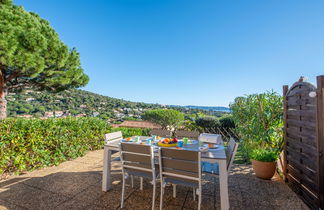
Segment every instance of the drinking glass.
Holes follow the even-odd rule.
[[[183,147],[184,142],[182,141],[178,141],[178,147]]]
[[[188,138],[186,137],[184,138],[183,139],[183,143],[186,144],[188,143]]]

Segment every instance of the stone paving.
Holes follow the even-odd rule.
[[[89,152],[86,156],[74,160],[65,162],[58,166],[41,169],[18,176],[10,176],[5,179],[0,181],[0,209],[112,209],[120,209],[121,179],[121,173],[118,161],[114,161],[112,165],[113,169],[113,189],[108,192],[102,192],[101,189],[103,157],[103,150]],[[231,173],[229,177],[229,192],[231,209],[269,209],[273,210],[276,209],[309,209],[277,176],[271,181],[262,180],[255,177],[250,166],[242,165],[234,165]],[[125,209],[134,209],[138,210],[151,208],[152,186],[149,181],[145,181],[143,191],[139,191],[139,179],[135,179],[135,188],[133,189],[128,185],[126,189],[126,194]],[[164,199],[164,209],[197,209],[197,201],[193,201],[192,189],[179,186],[177,188],[177,198],[172,198],[172,187],[167,187]],[[205,176],[203,191],[202,209],[220,209],[219,194],[219,186],[218,179],[209,176]],[[158,209],[159,203],[159,192],[160,188],[158,188],[155,208]]]

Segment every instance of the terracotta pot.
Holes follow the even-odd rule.
[[[256,160],[252,160],[252,164],[253,168],[254,171],[256,176],[263,179],[271,179],[275,173],[276,169],[276,162],[264,162]]]

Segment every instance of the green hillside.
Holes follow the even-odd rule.
[[[56,93],[51,93],[44,91],[43,92],[30,90],[24,90],[23,92],[11,93],[7,96],[8,104],[8,117],[15,117],[19,116],[26,117],[53,117],[50,115],[55,115],[59,117],[71,115],[74,116],[97,116],[104,119],[112,118],[110,119],[138,118],[146,109],[159,108],[162,106],[160,105],[126,101],[126,100],[119,99],[108,97],[82,90],[74,89]]]

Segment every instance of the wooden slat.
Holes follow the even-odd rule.
[[[295,150],[288,145],[287,146],[287,154],[288,160],[291,159],[293,159],[300,162],[301,164],[306,165],[310,168],[314,170],[317,170],[317,166],[316,161],[312,160],[313,158],[311,159],[304,153],[299,152]]]
[[[317,173],[310,169],[305,167],[299,167],[295,165],[297,164],[294,164],[294,162],[289,163],[291,164],[287,164],[287,170],[290,171],[288,170],[293,170],[308,177],[308,179],[310,179],[315,182],[316,182],[317,177]]]
[[[311,193],[301,184],[295,178],[289,174],[288,175],[287,177],[290,183],[289,185],[293,190],[294,191],[299,195],[300,195],[304,202],[310,206],[314,207],[313,208],[318,205],[317,203],[319,202],[317,197],[313,194]]]
[[[288,140],[287,145],[289,148],[298,153],[301,153],[306,156],[310,159],[314,161],[316,161],[317,158],[316,157],[314,154],[316,153],[317,149],[311,146],[305,145],[301,142],[296,141],[292,141]]]
[[[137,153],[144,154],[151,154],[151,147],[149,145],[145,145],[130,143],[121,143],[122,151]]]
[[[298,140],[294,141],[289,140],[287,143],[289,145],[289,149],[290,148],[297,152],[301,153],[307,158],[315,162],[317,161],[317,149],[314,147],[310,145],[305,144],[302,142],[296,141]]]
[[[133,162],[125,162],[125,164],[123,165],[128,166],[132,166],[141,168],[152,169],[152,165],[150,163],[146,164],[139,163]]]
[[[318,153],[319,174],[319,180],[318,180],[320,188],[319,191],[320,204],[319,205],[321,209],[324,209],[324,76],[318,76],[317,79],[317,89],[318,87],[317,94],[317,138],[318,148],[319,154]]]
[[[185,171],[181,170],[177,170],[168,168],[164,168],[163,171],[166,172],[175,174],[188,176],[193,177],[194,177],[198,178],[199,176],[199,174],[194,172]]]
[[[288,144],[290,148],[294,149],[296,151],[304,153],[307,156],[314,161],[317,161],[316,155],[313,155],[317,153],[317,148],[309,144],[304,144],[306,143],[299,141],[301,140],[290,139],[292,138],[287,137],[287,144]]]
[[[315,105],[289,105],[288,108],[288,110],[315,110]]]
[[[301,165],[303,165],[308,168],[309,168],[314,171],[317,171],[317,169],[316,165],[307,159],[308,158],[301,157],[301,155],[292,151],[291,149],[290,151],[287,145],[287,152],[286,150],[287,154],[286,152],[287,156],[287,160],[288,162],[294,160],[292,161],[297,162]]]
[[[317,176],[317,171],[314,170],[305,165],[302,164],[293,159],[288,159],[287,162],[287,170],[290,167],[295,169],[297,171],[302,171],[302,173],[309,177],[313,176],[315,180]]]
[[[151,162],[151,158],[150,156],[146,156],[134,154],[123,153],[123,159],[124,161],[137,162],[144,164],[150,164]]]
[[[189,172],[193,172],[198,173],[198,162],[190,161],[186,161],[174,159],[162,158],[162,166],[163,168],[167,168],[172,169],[185,171]]]
[[[292,127],[292,126],[296,127],[300,127],[309,129],[313,130],[314,133],[316,128],[316,123],[314,122],[310,122],[306,121],[306,122],[301,120],[289,119],[287,119],[287,121],[288,127]]]
[[[166,148],[161,148],[161,153],[163,157],[173,158],[176,159],[183,160],[194,161],[198,161],[198,152],[194,151],[183,150],[179,150]]]
[[[306,188],[310,190],[313,194],[317,195],[318,190],[318,186],[317,183],[316,183],[303,174],[300,174],[299,171],[297,171],[291,168],[288,168],[288,170],[289,174],[299,181],[299,183],[305,185],[303,186],[307,186]]]
[[[289,115],[300,116],[306,116],[315,117],[316,114],[315,110],[294,110],[290,109],[292,110],[287,110],[287,114]]]
[[[287,104],[288,106],[293,105],[309,105],[309,104],[313,105],[315,104],[315,100],[314,98],[306,97],[300,98],[299,96],[297,97],[289,97],[287,101]]]
[[[306,129],[308,128],[293,127],[289,127],[288,126],[287,131],[288,136],[291,136],[295,138],[301,138],[305,137],[311,139],[316,139],[316,134],[310,130]]]

